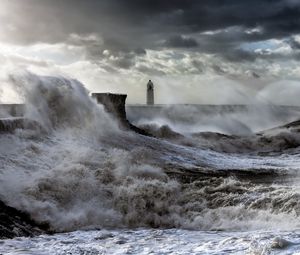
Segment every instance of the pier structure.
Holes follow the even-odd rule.
[[[125,109],[127,95],[125,94],[102,93],[92,93],[92,98],[95,98],[98,104],[102,104],[107,112],[117,120],[121,129],[130,130],[143,135],[151,136],[145,131],[135,126],[128,121],[126,114],[126,107]]]

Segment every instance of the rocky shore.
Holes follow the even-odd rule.
[[[6,205],[0,200],[0,239],[14,238],[20,236],[32,236],[41,234],[45,233],[49,233],[48,225],[42,225],[37,223],[32,220],[28,214],[24,213]]]

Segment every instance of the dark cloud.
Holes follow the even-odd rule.
[[[198,45],[197,41],[193,38],[188,37],[184,37],[181,35],[174,35],[169,38],[164,42],[163,46],[167,47],[180,48],[193,48],[198,46]]]
[[[290,38],[289,42],[292,48],[295,49],[300,50],[300,41],[298,41],[294,38]]]
[[[162,40],[164,47],[181,48],[207,53],[218,54],[231,61],[251,61],[263,55],[238,49],[242,43],[260,41],[275,38],[290,38],[300,32],[300,2],[295,0],[253,0],[249,1],[233,0],[134,0],[62,0],[58,1],[48,0],[2,0],[7,12],[0,12],[0,21],[2,25],[0,36],[0,40],[20,44],[30,44],[40,42],[46,42],[50,43],[63,42],[84,45],[87,49],[87,57],[93,58],[100,57],[105,48],[124,57],[114,63],[119,66],[129,69],[134,63],[134,55],[145,54],[145,49],[160,49]],[[299,50],[299,45],[297,41],[291,40],[292,49]],[[80,36],[76,39],[69,40],[73,34]],[[90,38],[90,33],[97,36]],[[207,33],[207,31],[214,31],[214,33]]]
[[[249,61],[253,61],[257,58],[257,54],[253,52],[246,51],[241,49],[231,49],[226,52],[223,53],[223,57],[227,60],[234,62],[241,62],[245,61],[245,62]]]

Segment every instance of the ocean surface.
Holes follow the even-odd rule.
[[[230,111],[204,110],[196,106],[167,106],[155,111],[133,109],[128,111],[128,119],[153,136],[143,136],[119,127],[118,122],[105,112],[103,107],[92,100],[83,86],[78,81],[52,77],[42,77],[27,74],[21,77],[16,76],[12,80],[25,101],[25,118],[36,121],[30,127],[0,134],[0,199],[8,205],[28,213],[35,222],[47,223],[55,234],[0,240],[0,254],[224,254],[300,254],[300,175],[300,124],[293,121],[300,120],[300,110],[296,107],[283,107],[260,105],[231,108]]]
[[[225,231],[197,231],[177,229],[157,230],[159,229],[132,229],[130,230],[103,230],[79,231],[63,234],[59,234],[48,236],[44,235],[32,238],[17,238],[10,240],[1,241],[0,251],[3,254],[32,254],[36,255],[59,254],[90,254],[94,255],[101,254],[198,254],[299,254],[300,244],[299,242],[300,232],[254,231],[235,232]]]

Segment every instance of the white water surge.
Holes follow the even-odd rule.
[[[26,117],[39,123],[35,129],[16,130],[13,134],[0,134],[0,199],[11,206],[28,213],[35,221],[49,224],[51,229],[56,232],[83,230],[87,231],[36,237],[31,239],[24,238],[3,241],[0,253],[11,254],[119,254],[128,252],[132,254],[147,254],[151,252],[163,254],[172,253],[224,254],[228,252],[256,254],[265,254],[259,251],[274,249],[269,245],[277,237],[282,235],[286,239],[297,244],[287,247],[289,253],[299,249],[297,229],[300,229],[300,192],[298,174],[300,158],[297,146],[281,153],[262,155],[255,153],[236,153],[221,152],[213,147],[199,146],[202,140],[187,144],[191,138],[188,134],[183,140],[167,140],[143,136],[127,131],[121,131],[115,121],[98,105],[89,97],[87,92],[79,82],[63,78],[41,77],[30,74],[19,76],[13,76],[11,80],[26,101]],[[292,181],[285,176],[279,177],[280,181],[257,182],[224,176],[197,179],[183,183],[166,173],[188,174],[190,170],[197,171],[253,171],[253,175],[263,170],[269,170],[293,174]],[[105,228],[111,230],[92,231],[92,230]],[[219,140],[214,138],[213,144],[217,144]]]

